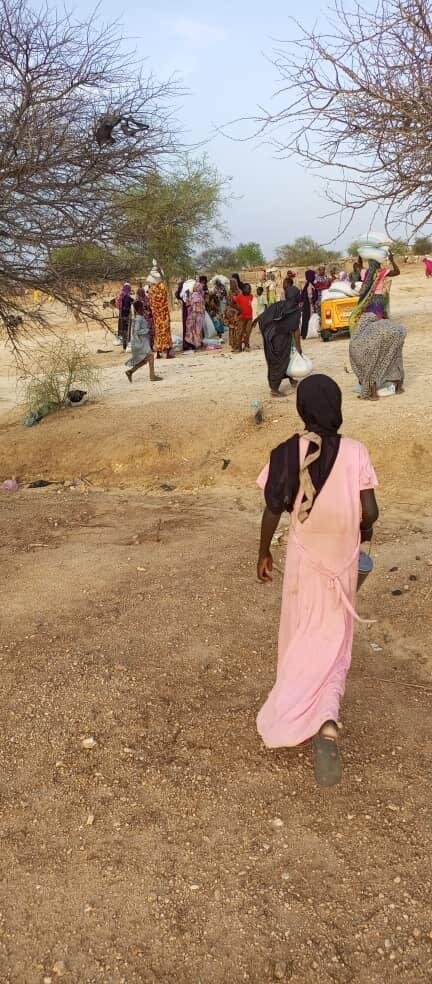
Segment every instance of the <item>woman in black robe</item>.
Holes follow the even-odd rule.
[[[285,378],[293,347],[294,346],[301,355],[300,322],[301,316],[300,303],[300,291],[292,283],[285,289],[285,300],[270,305],[257,320],[263,339],[265,356],[268,368],[268,380],[272,396],[281,398],[284,394],[279,391],[281,383]]]

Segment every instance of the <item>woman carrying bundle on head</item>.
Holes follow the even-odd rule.
[[[147,278],[147,283],[149,286],[149,300],[153,319],[155,340],[154,343],[157,354],[157,358],[161,358],[164,352],[167,358],[173,358],[172,351],[172,341],[168,295],[167,287],[163,279],[163,276],[154,259],[151,272]]]
[[[311,738],[314,742],[316,780],[321,785],[330,787],[341,780],[342,768],[337,741],[339,709],[351,660],[360,546],[361,540],[370,540],[378,514],[374,491],[377,481],[367,450],[361,443],[339,435],[342,424],[342,394],[336,383],[326,375],[313,375],[299,383],[297,391],[297,410],[304,424],[304,432],[293,436],[274,450],[258,481],[265,494],[257,577],[264,582],[272,581],[271,542],[283,512],[288,511],[291,515],[283,589],[276,682],[257,719],[258,730],[268,748],[295,746]]]
[[[388,257],[391,267],[386,266],[375,259],[368,259],[368,267],[363,286],[359,295],[359,300],[351,315],[350,326],[355,325],[362,314],[373,313],[377,319],[389,318],[390,292],[392,278],[400,275],[400,270],[395,261],[393,255],[389,250]]]
[[[403,392],[404,371],[403,360],[403,348],[406,336],[406,327],[389,317],[389,290],[392,278],[399,275],[400,271],[394,260],[393,255],[388,253],[392,268],[385,267],[375,259],[368,259],[369,266],[359,300],[351,315],[350,324],[351,338],[349,350],[351,365],[360,385],[362,399],[376,401],[379,397],[379,390],[391,383],[395,385],[395,391],[398,395]]]

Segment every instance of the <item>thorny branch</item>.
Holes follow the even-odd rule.
[[[316,26],[311,32],[299,28],[299,37],[294,41],[279,43],[272,60],[283,82],[276,96],[286,103],[277,114],[263,112],[256,120],[259,134],[270,138],[280,156],[297,156],[308,165],[324,171],[329,200],[347,213],[345,227],[355,212],[368,203],[380,208],[384,214],[388,231],[404,225],[409,236],[432,220],[432,21],[430,0],[380,0],[373,11],[356,2],[350,9],[339,0],[328,14],[324,33]]]
[[[50,260],[55,249],[87,243],[110,247],[111,212],[115,194],[134,185],[176,151],[178,140],[171,102],[179,93],[174,79],[162,84],[144,74],[130,52],[126,52],[117,26],[101,25],[95,17],[81,23],[68,13],[60,15],[44,6],[39,12],[22,0],[0,0],[0,319],[6,327],[11,316],[23,316],[24,320],[44,324],[43,307],[31,304],[33,290],[39,290],[68,305],[77,315],[94,316],[91,298],[72,274],[59,277]],[[99,146],[94,131],[105,113],[130,117],[148,126],[131,135],[118,131],[115,143]]]

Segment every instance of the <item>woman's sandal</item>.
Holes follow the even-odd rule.
[[[342,761],[336,740],[319,733],[313,738],[314,754],[314,767],[315,777],[318,784],[323,787],[330,787],[340,783],[342,776]]]

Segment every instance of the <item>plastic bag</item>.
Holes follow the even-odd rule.
[[[301,379],[309,375],[313,369],[313,361],[300,354],[297,349],[293,349],[288,367],[286,372],[286,376],[296,379]]]
[[[205,339],[217,339],[218,335],[216,330],[212,319],[206,310],[205,314],[203,331]]]
[[[320,319],[318,314],[314,313],[310,317],[308,324],[307,339],[319,337],[320,329]]]
[[[187,295],[192,293],[196,282],[195,277],[190,279],[186,280],[180,293],[180,297],[183,302],[186,302]]]

